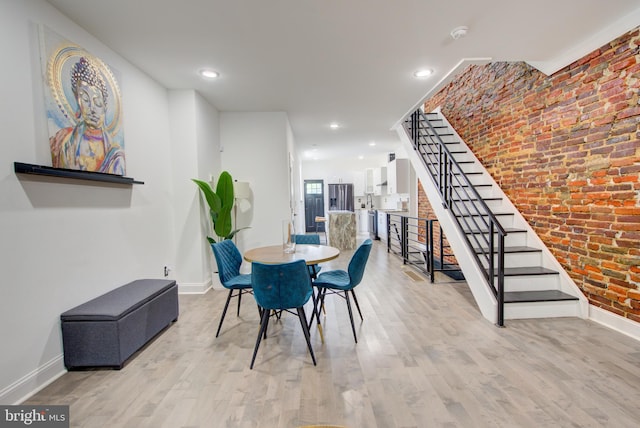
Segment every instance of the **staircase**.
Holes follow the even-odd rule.
[[[483,316],[501,327],[506,319],[557,317],[574,316],[586,318],[588,313],[588,301],[508,198],[440,112],[424,113],[417,109],[396,129],[450,244]]]

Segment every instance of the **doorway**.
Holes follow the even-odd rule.
[[[325,223],[316,223],[315,220],[316,216],[324,217],[324,185],[323,180],[304,180],[305,221],[305,232],[319,232],[324,231]]]

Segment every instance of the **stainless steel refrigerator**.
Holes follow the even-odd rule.
[[[353,184],[328,184],[328,192],[329,210],[339,210],[354,211],[354,205]]]

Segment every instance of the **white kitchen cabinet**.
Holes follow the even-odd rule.
[[[387,194],[398,194],[409,193],[409,159],[396,159],[388,163],[387,170]]]
[[[365,184],[365,192],[366,194],[370,194],[374,193],[374,169],[372,168],[367,168],[365,171],[365,178],[364,176]]]
[[[364,209],[361,209],[357,210],[357,227],[358,233],[367,233],[368,231],[368,222],[369,224],[368,210]]]
[[[373,169],[373,180],[374,184],[373,189],[373,194],[378,196],[382,195],[386,191],[387,173],[387,167],[381,167]]]
[[[387,213],[383,211],[377,211],[378,227],[378,235],[380,239],[381,240],[386,242],[388,238],[387,227]]]

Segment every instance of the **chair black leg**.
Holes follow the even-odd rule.
[[[257,307],[260,319],[261,319],[262,315],[262,309],[258,304]]]
[[[314,318],[316,318],[317,309],[317,305],[318,303],[321,290],[320,289],[316,289],[316,287],[312,287],[312,295],[311,297],[313,305],[313,310],[312,315],[309,320],[307,324],[309,329],[311,328]]]
[[[266,322],[264,329],[263,334],[264,339],[268,338],[267,337],[267,333],[269,320],[271,315],[271,310],[264,309],[263,311],[267,311]]]
[[[223,311],[219,324],[216,334],[216,337],[218,337],[219,333],[225,317],[230,301],[231,297],[232,297],[233,289],[230,289],[229,292]]]
[[[363,317],[360,309],[358,301],[356,297],[354,289],[351,289],[352,296],[361,319],[363,322]]]
[[[355,342],[357,343],[357,338],[353,317],[348,291],[344,292],[350,319],[353,333]]]
[[[309,351],[311,355],[314,366],[316,365],[316,361],[315,357],[310,340],[310,334],[306,319],[306,315],[303,307],[299,307],[297,310],[301,326],[303,330]]]
[[[270,314],[270,310],[263,309],[261,320],[261,325],[254,350],[250,366],[250,369],[252,369],[256,358],[258,349],[263,335],[266,331],[267,326]]]
[[[326,288],[320,288],[318,294],[318,299],[317,297],[318,302],[315,313],[318,325],[320,325],[320,314],[324,305],[324,301],[326,293]]]
[[[239,317],[240,307],[241,303],[241,299],[243,292],[241,288],[238,293],[238,297],[237,312],[237,317]]]

